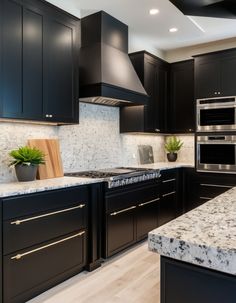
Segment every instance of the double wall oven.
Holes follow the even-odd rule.
[[[226,173],[236,173],[236,97],[218,97],[220,98],[201,99],[197,100],[197,108],[196,112],[197,116],[197,120],[196,152],[196,161],[197,171],[203,172]]]

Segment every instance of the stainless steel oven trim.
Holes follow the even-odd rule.
[[[216,164],[205,164],[200,162],[200,145],[203,144],[217,144],[221,145],[222,144],[226,144],[235,145],[235,151],[236,149],[236,136],[224,136],[226,140],[222,141],[217,141],[212,140],[211,142],[207,141],[207,137],[208,138],[212,136],[198,136],[197,139],[197,145],[196,149],[197,159],[197,169],[195,169],[199,172],[223,173],[227,173],[236,174],[236,165]],[[236,150],[235,152],[235,164],[236,162]],[[217,137],[217,136],[221,137],[220,135],[216,135],[213,137]]]
[[[231,96],[229,97],[221,97],[211,98],[197,99],[197,105],[196,116],[197,114],[196,121],[196,128],[197,132],[201,132],[218,131],[232,131],[236,130],[236,124],[232,125],[217,125],[201,126],[200,123],[200,111],[205,109],[205,110],[209,109],[224,108],[235,108],[235,121],[236,123],[236,98],[235,96]],[[230,98],[234,98],[235,100],[234,102],[225,103],[221,103],[213,104],[215,103],[204,104],[200,104],[200,101],[207,100],[227,99]]]

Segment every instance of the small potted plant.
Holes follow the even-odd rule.
[[[42,151],[35,148],[31,148],[27,146],[23,146],[16,150],[12,150],[9,155],[13,158],[9,165],[15,167],[15,170],[18,181],[22,181],[23,182],[28,181],[32,181],[36,179],[36,175],[38,167],[38,165],[43,164],[45,164],[45,156],[43,152]]]
[[[183,145],[183,142],[182,142],[174,136],[173,137],[169,137],[166,142],[165,147],[166,151],[168,152],[167,154],[167,158],[169,162],[175,162],[177,159],[177,154]]]

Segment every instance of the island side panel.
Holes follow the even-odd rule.
[[[227,303],[236,303],[236,276],[231,275],[208,269],[202,267],[179,261],[174,260],[166,257],[161,257],[161,303]]]

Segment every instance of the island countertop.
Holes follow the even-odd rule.
[[[228,191],[197,208],[158,228],[150,232],[148,241],[150,250],[158,253],[163,256],[169,257],[178,260],[230,274],[236,276],[236,186]]]

